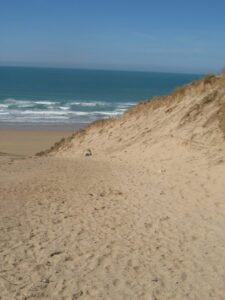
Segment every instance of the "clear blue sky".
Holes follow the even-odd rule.
[[[225,66],[225,0],[139,0],[134,1],[128,0],[33,0],[0,0],[0,65],[59,66],[68,67],[157,71],[176,72],[192,72],[196,73],[217,72]]]

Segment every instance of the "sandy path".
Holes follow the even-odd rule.
[[[151,157],[151,161],[143,160],[142,165],[134,159],[124,157],[107,159],[82,158],[78,159],[54,158],[12,159],[1,156],[0,175],[0,281],[1,299],[158,299],[224,299],[225,291],[225,241],[224,237],[225,215],[223,188],[223,177],[218,180],[218,174],[223,174],[223,164],[211,169],[203,159],[196,162],[189,152],[180,151],[180,156],[174,168],[175,158],[171,160],[171,154],[161,151],[157,158]]]
[[[107,192],[113,199],[119,192],[115,189],[110,189],[113,184],[114,180],[108,169],[107,165],[99,163],[96,169],[96,163],[58,160],[26,160],[13,162],[10,168],[6,159],[1,166],[1,232],[2,236],[1,253],[1,294],[4,299],[14,298],[19,299],[27,298],[56,299],[72,299],[73,295],[81,293],[80,288],[81,283],[88,274],[99,265],[105,250],[109,247],[106,235],[110,235],[105,214],[108,205],[111,210],[119,210],[118,200],[112,201],[105,199]],[[96,288],[90,284],[90,292]]]

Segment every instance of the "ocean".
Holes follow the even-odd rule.
[[[28,123],[41,124],[45,123],[58,124],[88,123],[97,119],[113,117],[119,115],[138,102],[155,96],[167,94],[176,88],[194,80],[199,79],[202,75],[188,74],[178,74],[124,71],[85,70],[71,69],[16,67],[0,67],[0,123],[8,123],[10,122],[24,124]]]

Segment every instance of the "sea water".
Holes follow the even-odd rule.
[[[138,102],[159,95],[164,95],[170,92],[176,88],[194,80],[199,79],[202,75],[190,74],[176,74],[147,72],[123,71],[88,70],[70,69],[44,68],[7,67],[0,67],[0,122],[27,123],[58,123],[56,124],[87,123],[102,118],[107,118],[119,115]]]

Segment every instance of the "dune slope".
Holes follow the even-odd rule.
[[[150,101],[146,101],[139,104],[132,108],[120,118],[105,120],[101,120],[91,124],[86,128],[79,131],[68,139],[61,142],[51,149],[50,153],[56,154],[60,156],[74,157],[84,154],[86,150],[90,148],[95,156],[104,155],[109,155],[112,153],[122,154],[125,150],[129,152],[136,151],[147,153],[159,143],[168,147],[175,142],[180,145],[187,145],[201,148],[210,147],[209,152],[215,151],[215,147],[219,148],[223,148],[223,141],[225,134],[225,123],[224,119],[225,105],[225,72],[218,76],[209,75],[199,81],[197,81],[176,90],[171,95],[164,97],[156,97]]]

